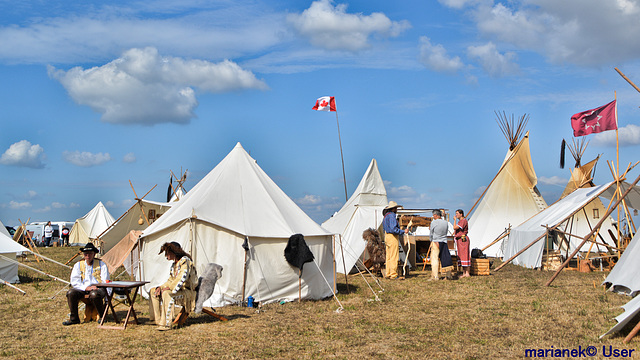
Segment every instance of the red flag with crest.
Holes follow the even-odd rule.
[[[616,99],[606,105],[590,110],[575,114],[571,118],[571,123],[575,137],[582,136],[594,133],[598,133],[609,130],[617,130]]]

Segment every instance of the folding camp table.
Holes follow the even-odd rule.
[[[105,308],[104,313],[98,326],[98,328],[114,329],[118,329],[122,330],[126,329],[130,317],[132,314],[136,324],[139,324],[138,320],[135,313],[134,306],[138,291],[138,288],[143,285],[148,283],[148,281],[116,281],[112,282],[95,284],[95,286],[100,288],[125,289],[129,290],[126,294],[129,307],[126,317],[122,326],[109,326],[103,325],[110,308],[116,324],[120,323],[112,302],[113,295],[115,291],[107,294],[107,305]],[[131,291],[133,294],[131,297]]]

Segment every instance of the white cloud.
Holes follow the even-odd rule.
[[[474,195],[478,196],[478,197],[482,195],[485,191],[487,188],[487,186],[486,185],[478,187],[474,192]]]
[[[133,163],[137,161],[135,154],[132,152],[131,152],[124,155],[123,160],[123,162],[128,163]]]
[[[109,153],[97,153],[74,151],[63,151],[63,159],[67,162],[77,166],[84,167],[90,167],[100,165],[106,162],[111,160]]]
[[[302,198],[300,198],[296,199],[296,203],[297,203],[301,205],[315,205],[320,204],[322,200],[319,196],[307,194]]]
[[[71,202],[69,206],[71,208],[79,208],[80,206],[80,204],[72,202]]]
[[[476,59],[481,65],[484,70],[492,77],[502,77],[508,75],[514,75],[519,73],[519,66],[513,62],[516,58],[516,54],[512,52],[508,52],[504,54],[501,54],[493,43],[490,42],[480,46],[469,46],[467,50],[470,57]]]
[[[62,203],[57,202],[53,202],[50,206],[56,209],[61,209],[66,208],[66,205]]]
[[[497,42],[505,42],[526,50],[530,50],[546,56],[553,63],[571,63],[586,66],[597,66],[605,64],[616,63],[640,57],[640,42],[636,41],[636,34],[640,33],[640,9],[637,1],[621,0],[566,0],[562,1],[552,0],[519,1],[495,3],[491,2],[475,2],[453,1],[444,1],[453,5],[469,6],[477,27],[481,34]]]
[[[24,196],[25,199],[32,199],[36,198],[37,194],[37,192],[33,190],[29,190]]]
[[[45,206],[45,207],[37,209],[32,210],[36,213],[43,213],[51,211],[51,207],[49,206]]]
[[[446,49],[440,44],[433,45],[428,37],[422,36],[420,39],[420,62],[433,71],[454,73],[463,68],[464,64],[458,56],[450,57],[447,53]]]
[[[424,193],[420,193],[412,187],[406,185],[402,185],[397,187],[390,186],[386,186],[387,190],[387,195],[389,200],[393,200],[406,208],[411,207],[423,206],[428,203],[429,203],[432,198]]]
[[[373,13],[369,15],[347,13],[347,4],[339,4],[334,6],[332,0],[319,0],[313,2],[310,7],[299,14],[290,14],[287,19],[297,32],[308,39],[315,46],[331,50],[359,51],[370,47],[369,38],[372,34],[384,36],[395,37],[411,26],[407,20],[397,22],[391,20],[382,13]]]
[[[0,26],[0,59],[7,63],[72,64],[103,61],[112,58],[124,49],[145,46],[161,47],[165,51],[195,58],[216,59],[234,58],[265,50],[280,42],[286,33],[285,14],[273,12],[269,4],[240,1],[226,2],[188,1],[152,1],[141,2],[111,2],[89,6],[67,2],[64,7],[42,5],[32,8],[23,19],[14,23],[3,22]]]
[[[22,202],[10,201],[9,206],[10,209],[19,210],[27,209],[32,207],[32,204],[29,202]]]
[[[640,126],[629,124],[628,126],[622,127],[618,129],[618,139],[620,147],[639,145],[640,143]],[[592,144],[596,146],[603,146],[601,147],[614,146],[615,148],[616,142],[616,135],[615,131],[606,131],[597,134],[593,137]]]
[[[43,148],[39,145],[33,145],[27,140],[22,140],[13,144],[4,152],[0,158],[0,163],[6,165],[21,167],[26,167],[38,169],[44,168],[43,160],[46,159]]]
[[[162,57],[154,47],[148,47],[143,49],[134,48],[127,51],[119,58],[103,66],[86,69],[76,67],[66,71],[48,67],[49,76],[59,81],[78,104],[87,105],[102,115],[101,121],[112,123],[153,125],[159,123],[187,123],[195,116],[194,111],[198,104],[193,86],[203,91],[218,93],[244,89],[267,89],[266,83],[257,79],[253,73],[228,60],[217,63],[200,60],[187,60],[175,57]]]
[[[549,185],[565,186],[568,182],[568,180],[558,176],[546,177],[542,176],[537,179],[540,184]]]

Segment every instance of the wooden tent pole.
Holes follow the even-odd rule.
[[[632,338],[637,335],[637,334],[640,330],[640,320],[638,323],[625,338],[623,341],[624,344],[626,344],[631,341]]]
[[[627,82],[639,92],[640,92],[640,88],[639,88],[616,67],[613,68],[627,81]]]
[[[509,223],[509,228],[505,229],[505,232],[491,243],[480,250],[483,251],[495,244],[499,241],[505,237],[509,235],[511,227]]]
[[[612,246],[605,243],[599,243],[593,240],[589,239],[586,240],[592,243],[594,243],[597,245],[604,246],[613,249],[618,249],[614,246]],[[542,225],[545,227],[549,229],[555,230],[555,231],[560,233],[569,235],[570,233],[557,229],[558,228],[553,229],[552,227]],[[580,236],[571,234],[572,236],[582,240],[586,239],[585,238]]]
[[[606,213],[598,223],[596,224],[595,229],[599,229],[606,219],[611,213],[622,201],[626,196],[635,186],[640,180],[640,176],[638,176],[621,197],[616,201],[614,205],[610,207]],[[592,230],[585,238],[581,243],[560,267],[556,272],[549,280],[544,286],[548,286],[552,283],[562,270],[569,262],[579,251],[582,246],[587,242],[586,238],[587,239],[591,237],[596,230]]]
[[[28,266],[17,261],[11,259],[5,256],[0,254],[0,258],[2,258],[11,262],[12,262],[36,272],[47,276],[53,278],[53,279],[64,283],[70,285],[70,282],[66,281],[54,276],[37,269]]]
[[[541,239],[546,236],[546,232],[537,238],[532,242],[518,252],[506,261],[504,262],[497,268],[493,271],[498,271],[503,267],[510,262],[515,258],[527,250]]]
[[[300,304],[301,300],[301,277],[302,271],[303,270],[299,269],[299,297],[298,301]]]
[[[8,282],[3,279],[0,279],[0,282],[9,287],[21,293],[23,294],[21,295],[26,295],[26,292],[22,290]]]
[[[40,262],[42,260],[38,257],[41,256],[38,250],[36,245],[31,238],[31,237],[27,229],[27,225],[30,220],[30,217],[27,221],[27,224],[23,223],[19,218],[20,225],[24,228],[24,232],[23,236],[25,236],[27,244],[29,248],[34,255],[36,259],[37,262]]]
[[[344,255],[342,240],[341,234],[338,234],[340,244],[341,252],[342,259],[344,272],[346,285],[347,289],[347,293],[349,293],[348,275],[346,271],[346,266],[345,262]]]

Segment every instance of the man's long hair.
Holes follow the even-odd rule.
[[[187,256],[192,261],[192,257],[182,249],[180,244],[176,242],[167,242],[162,245],[162,246],[159,253],[157,254],[167,253],[165,252],[170,252],[174,254],[178,260],[182,258],[183,256]]]

